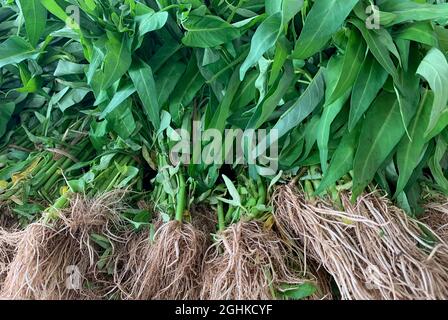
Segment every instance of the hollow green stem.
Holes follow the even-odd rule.
[[[232,221],[234,212],[235,212],[235,207],[230,205],[229,206],[229,207],[225,216],[225,223],[228,224]]]
[[[265,204],[267,196],[266,189],[266,188],[261,178],[262,177],[258,177],[257,183],[258,185],[258,199],[257,204],[261,205],[264,204]]]
[[[52,175],[47,181],[42,188],[44,192],[48,193],[48,191],[49,189],[54,187],[54,185],[58,179],[60,179],[61,176],[63,171],[69,167],[72,163],[72,160],[68,158],[67,157],[63,163],[62,163],[60,167],[56,169],[56,170]],[[61,170],[59,173],[58,170]]]
[[[305,180],[304,185],[305,192],[309,200],[314,200],[314,192],[312,184],[310,180]]]
[[[224,211],[222,202],[218,202],[217,212],[218,218],[218,227],[220,232],[224,231],[225,229],[225,222]]]
[[[47,181],[56,171],[61,164],[67,159],[63,157],[61,157],[61,158],[54,162],[51,161],[35,176],[33,186],[36,190],[40,189]]]
[[[59,216],[59,211],[66,208],[69,203],[70,199],[69,198],[69,194],[64,194],[55,201],[53,205],[46,210],[46,214],[44,220],[45,222],[49,222],[50,220],[54,220],[58,218]]]
[[[185,211],[186,203],[186,196],[187,190],[186,186],[185,179],[182,172],[180,172],[178,176],[179,180],[179,188],[177,196],[177,202],[175,218],[177,221],[182,223],[184,211]]]

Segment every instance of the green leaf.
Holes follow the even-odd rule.
[[[40,89],[41,89],[41,81],[40,77],[36,76],[32,77],[30,79],[23,83],[23,87],[16,89],[17,92],[35,93],[36,92]]]
[[[323,48],[331,38],[342,26],[345,20],[348,16],[359,0],[346,0],[342,1],[338,0],[316,0],[307,16],[304,26],[297,42],[292,56],[297,59],[306,59],[313,55]]]
[[[420,99],[420,95],[419,88],[420,80],[416,73],[418,65],[419,54],[416,49],[417,45],[413,42],[409,55],[409,65],[406,71],[401,68],[398,71],[397,77],[394,81],[394,89],[399,103],[402,120],[401,125],[406,128],[410,121],[416,113]],[[407,131],[405,132],[409,135]]]
[[[361,126],[357,126],[350,132],[345,134],[342,138],[338,146],[333,155],[328,169],[325,173],[323,178],[320,183],[315,193],[320,195],[327,188],[334,183],[352,169],[356,150],[357,149],[360,130]]]
[[[263,55],[267,51],[274,46],[280,33],[282,25],[282,14],[279,12],[270,16],[260,24],[255,33],[252,39],[250,51],[246,59],[242,65],[240,69],[240,80],[243,80],[248,69],[255,65],[258,61]]]
[[[439,188],[441,188],[445,194],[448,193],[448,180],[444,174],[444,171],[441,165],[441,161],[446,154],[448,147],[447,143],[443,136],[439,136],[436,141],[436,148],[433,156],[429,160],[428,164],[430,169]]]
[[[435,31],[440,48],[445,54],[448,54],[448,29],[446,29],[442,26],[435,26]]]
[[[278,136],[279,138],[298,125],[307,117],[311,114],[320,103],[324,97],[325,89],[324,72],[321,68],[310,84],[302,95],[297,100],[280,118],[275,125],[273,129],[278,130]]]
[[[396,48],[398,49],[400,55],[400,59],[402,67],[405,71],[407,71],[409,67],[409,61],[410,51],[411,41],[406,39],[396,38],[395,41]]]
[[[304,141],[304,137],[303,130],[299,130],[301,127],[296,127],[288,136],[283,144],[279,158],[279,166],[283,168],[291,168],[298,159],[303,152]],[[268,141],[271,143],[272,145],[272,141]]]
[[[131,84],[127,84],[122,88],[119,89],[114,95],[112,99],[106,107],[101,113],[99,117],[101,119],[100,120],[105,118],[108,114],[112,112],[127,99],[136,91],[135,87]]]
[[[104,58],[104,64],[102,69],[97,71],[95,84],[94,82],[93,86],[96,87],[95,93],[101,90],[106,90],[123,76],[128,70],[132,63],[131,50],[131,43],[129,39],[126,35],[121,35],[107,32],[108,40],[105,45],[106,51],[107,53]]]
[[[434,102],[428,127],[425,134],[428,134],[435,127],[440,116],[444,109],[446,109],[448,102],[448,63],[444,54],[436,48],[432,48],[428,53],[423,60],[418,68],[417,73],[426,79],[434,93]]]
[[[121,104],[110,113],[107,116],[107,120],[109,125],[111,129],[117,133],[122,139],[126,139],[130,137],[136,128],[136,124],[134,118],[132,114],[132,99],[128,98],[125,102]]]
[[[272,88],[263,101],[258,105],[256,110],[252,117],[247,125],[247,129],[257,129],[270,117],[272,113],[276,108],[285,94],[288,90],[293,82],[295,78],[292,66],[287,63],[284,73],[277,86]]]
[[[427,92],[422,100],[415,116],[410,125],[408,130],[409,136],[405,135],[397,148],[397,164],[399,172],[399,177],[395,193],[396,196],[403,191],[414,170],[418,165],[424,153],[424,148],[426,144],[425,138],[425,134],[430,118],[431,109],[433,101],[433,96],[431,92]]]
[[[279,139],[292,130],[300,125],[319,105],[323,99],[325,94],[325,90],[324,69],[320,69],[318,73],[315,76],[313,80],[302,95],[282,114],[272,129],[277,131],[277,138]],[[256,157],[265,152],[268,146],[265,140],[258,142]],[[273,144],[275,141],[271,141]]]
[[[318,128],[320,121],[320,114],[315,114],[307,123],[304,134],[305,136],[305,149],[303,154],[300,159],[299,163],[303,164],[302,163],[307,160],[316,142],[318,133]],[[317,158],[319,158],[319,154],[317,153],[316,152]]]
[[[84,64],[79,64],[68,61],[62,60],[60,60],[54,72],[54,76],[57,77],[70,75],[77,74],[83,74],[85,69],[88,66]]]
[[[432,131],[431,130],[429,134],[425,135],[425,139],[427,142],[429,141],[441,133],[448,125],[448,109],[445,109],[441,114],[437,123],[433,130]]]
[[[329,62],[325,73],[326,85],[326,91],[325,95],[326,99],[323,111],[317,129],[317,142],[320,156],[322,171],[325,172],[327,168],[328,150],[328,145],[331,126],[336,117],[342,109],[349,96],[349,91],[347,90],[332,103],[328,103],[330,97],[334,95],[334,92],[340,82],[339,81],[343,76],[344,57],[340,56],[333,56]]]
[[[159,69],[173,57],[183,46],[179,43],[173,39],[170,38],[166,40],[163,46],[158,49],[155,54],[151,56],[148,62],[154,73],[158,73]]]
[[[154,12],[156,13],[152,13],[141,16],[139,16],[136,20],[139,24],[138,33],[140,38],[141,37],[142,37],[149,32],[150,32],[161,29],[165,24],[168,18],[168,12]]]
[[[434,28],[430,22],[417,22],[417,23],[406,25],[402,28],[394,33],[394,37],[398,39],[402,39],[414,41],[434,47],[438,47],[438,39],[435,32]]]
[[[402,120],[399,103],[395,95],[383,92],[377,98],[368,112],[362,127],[358,146],[354,161],[353,194],[354,199],[358,197],[364,189],[372,180],[376,172],[391,153],[405,133],[405,129],[402,124]]]
[[[362,66],[365,58],[366,48],[365,42],[363,41],[362,37],[357,30],[351,30],[346,50],[344,54],[342,69],[340,76],[336,85],[330,97],[326,103],[331,104],[337,100],[342,96],[350,89],[351,89]]]
[[[230,110],[231,104],[238,89],[240,84],[237,71],[236,70],[230,79],[229,78],[229,83],[224,98],[219,105],[210,122],[208,128],[215,129],[222,133],[223,133],[225,128],[226,122],[230,114]]]
[[[87,95],[91,90],[87,88],[75,88],[66,93],[57,103],[57,105],[62,112],[63,112],[69,108],[81,102]]]
[[[283,25],[285,25],[296,16],[297,13],[299,13],[303,6],[304,2],[304,0],[282,0],[282,7]]]
[[[219,199],[234,206],[241,206],[241,198],[235,186],[231,180],[226,176],[223,174],[222,176],[228,191],[229,191],[229,193],[232,198],[232,200],[230,201],[226,199],[221,198],[217,198]]]
[[[183,27],[188,31],[182,39],[182,43],[187,46],[204,48],[213,47],[226,43],[240,36],[240,30],[227,22],[216,16],[201,16],[189,15],[187,20],[183,23]]]
[[[151,67],[142,61],[135,61],[132,67],[129,71],[129,74],[136,89],[142,103],[144,111],[148,119],[154,126],[156,130],[159,128],[160,122],[160,107],[157,98],[157,93],[153,75]]]
[[[264,2],[264,7],[266,14],[270,15],[269,16],[282,11],[283,1],[284,0],[275,0],[271,1],[267,0],[265,1]]]
[[[10,36],[7,40],[0,44],[0,69],[7,65],[13,64],[17,64],[27,59],[33,59],[37,58],[38,54],[33,47],[27,41],[20,37],[16,36]]]
[[[68,21],[69,17],[65,10],[64,9],[60,7],[56,1],[54,0],[39,0],[42,5],[52,14],[64,22],[64,23]],[[27,1],[29,0],[24,0]]]
[[[303,299],[312,295],[317,291],[317,289],[315,285],[310,283],[302,283],[304,284],[283,286],[282,288],[281,295],[287,298],[293,299],[296,300]]]
[[[323,173],[327,172],[328,162],[328,154],[331,126],[333,122],[341,111],[344,106],[347,99],[348,99],[349,93],[347,92],[346,94],[333,103],[327,106],[325,106],[320,120],[317,129],[317,146],[318,144],[321,166]]]
[[[285,36],[280,36],[276,44],[275,55],[272,64],[272,66],[269,78],[269,85],[270,85],[274,84],[278,77],[281,72],[281,70],[285,63],[288,57],[291,50],[292,44],[287,40]]]
[[[26,29],[29,41],[34,46],[36,46],[45,29],[46,25],[47,17],[47,11],[45,7],[41,4],[40,0],[20,0],[19,2],[24,16]]]
[[[184,71],[185,73],[186,65],[183,63],[178,62],[174,63],[170,63],[163,67],[160,71],[155,77],[156,91],[158,95],[158,102],[161,107],[163,107],[169,99],[174,90],[176,86],[182,78]]]
[[[369,50],[385,70],[395,79],[397,76],[397,69],[395,66],[393,61],[390,56],[389,50],[386,44],[384,38],[384,34],[388,32],[383,29],[383,35],[380,34],[378,30],[369,30],[365,25],[364,21],[356,19],[349,20],[360,30],[363,36],[367,43]]]
[[[381,5],[381,9],[385,13],[381,12],[381,19],[386,12],[390,14],[393,18],[384,25],[389,26],[405,22],[412,21],[423,21],[428,20],[428,21],[440,19],[445,19],[448,15],[448,4],[446,3],[433,4],[423,3],[415,3],[418,1],[392,1],[388,0],[390,1],[385,1],[385,3]]]
[[[387,79],[388,74],[384,68],[369,54],[365,59],[354,85],[352,92],[349,119],[349,131],[353,129],[374,100],[383,86]]]
[[[102,235],[101,235],[93,233],[90,236],[91,240],[93,241],[101,247],[101,248],[106,249],[110,248],[111,246],[109,239]]]
[[[197,66],[197,62],[195,58],[192,58],[189,63],[185,72],[181,77],[186,81],[180,81],[175,88],[171,97],[170,98],[170,110],[174,119],[176,119],[181,115],[181,111],[182,107],[188,106],[195,97],[196,94],[204,84],[205,80],[202,76]]]

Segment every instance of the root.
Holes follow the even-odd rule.
[[[116,260],[114,279],[122,299],[170,299],[169,293],[171,289],[169,289],[163,294],[157,295],[157,288],[147,287],[152,281],[152,271],[160,267],[161,263],[157,261],[157,266],[152,266],[153,259],[157,259],[162,256],[163,259],[180,260],[177,262],[169,262],[174,265],[169,270],[169,274],[172,274],[176,265],[185,265],[182,261],[186,261],[187,265],[191,265],[191,270],[186,269],[183,273],[188,274],[199,273],[196,265],[200,259],[198,258],[211,241],[205,236],[210,234],[216,227],[216,215],[204,206],[194,206],[191,210],[191,214],[192,220],[191,225],[187,225],[185,235],[178,234],[170,240],[172,246],[170,249],[164,248],[166,252],[162,252],[162,247],[164,242],[163,237],[167,238],[171,228],[178,229],[181,227],[165,226],[160,218],[156,219],[153,223],[154,230],[159,230],[164,226],[167,230],[157,232],[156,239],[152,239],[149,230],[137,232],[129,232],[124,236],[125,240],[120,245],[118,250],[120,253]],[[191,290],[189,284],[186,289],[180,288],[178,293],[174,293],[175,295],[196,296],[195,290]],[[175,282],[179,281],[180,275],[173,274],[171,282]],[[158,286],[167,287],[160,279]],[[177,284],[173,284],[173,288],[171,292],[175,292]],[[191,250],[187,251],[179,248],[189,248],[191,245]],[[157,248],[151,249],[153,245],[159,246]],[[193,246],[189,242],[193,239]],[[197,288],[197,283],[192,285]],[[176,229],[173,234],[178,232]]]
[[[216,213],[208,207],[204,205],[196,205],[191,208],[192,224],[195,228],[203,232],[208,235],[214,233],[218,222]]]
[[[219,234],[216,242],[208,249],[204,263],[204,282],[201,292],[201,299],[208,299],[221,300],[226,299],[247,300],[276,298],[277,294],[276,289],[282,284],[301,284],[305,282],[305,275],[293,270],[299,266],[289,265],[291,254],[291,249],[282,240],[278,238],[272,230],[266,231],[260,222],[241,222],[226,229],[223,233]]]
[[[17,219],[11,211],[11,210],[8,206],[8,205],[0,203],[0,228],[4,228],[6,230],[13,230],[18,228],[19,227],[19,223]]]
[[[448,199],[444,197],[439,197],[431,202],[425,205],[425,214],[421,220],[425,223],[446,243],[448,243]]]
[[[137,233],[133,231],[128,232],[125,237],[125,240],[118,245],[118,251],[116,255],[114,273],[114,282],[116,285],[121,299],[136,299],[138,296],[138,291],[142,286],[142,282],[145,274],[149,259],[149,252],[151,244],[149,231],[145,230]]]
[[[113,285],[105,279],[103,272],[97,269],[99,258],[97,247],[90,237],[92,233],[102,235],[111,240],[110,244],[116,238],[111,231],[119,225],[117,209],[121,199],[116,193],[111,193],[90,201],[79,195],[74,196],[68,209],[61,211],[60,218],[52,226],[41,221],[28,225],[24,231],[17,232],[15,236],[20,238],[15,256],[10,265],[0,296],[9,299],[80,299],[101,298]]]
[[[0,227],[0,291],[2,290],[4,281],[9,270],[11,262],[15,254],[16,249],[21,238],[20,233],[16,230],[7,229]]]
[[[10,264],[13,258],[18,244],[21,238],[18,232],[19,227],[19,223],[12,213],[8,206],[0,204],[0,292],[3,286],[3,283],[8,272]]]
[[[154,243],[150,244],[146,235],[136,240],[138,244],[136,247],[138,251],[130,255],[139,259],[128,264],[128,270],[134,268],[133,286],[129,297],[136,299],[155,299],[159,300],[170,299],[197,299],[199,295],[200,285],[200,274],[201,264],[206,247],[206,235],[189,224],[185,223],[181,224],[175,221],[171,221],[162,225],[156,232],[154,239]]]
[[[80,281],[78,277],[82,275],[89,265],[88,256],[80,254],[78,244],[72,237],[66,237],[64,233],[59,232],[46,225],[39,223],[33,223],[28,226],[22,234],[23,240],[19,243],[17,253],[14,259],[11,263],[10,268],[5,280],[1,295],[3,298],[14,299],[73,299],[82,297],[83,293],[77,294],[77,290],[73,290]],[[73,288],[66,285],[66,279],[73,284]],[[74,272],[73,278],[69,278],[71,272]]]
[[[447,268],[440,262],[444,255],[440,253],[447,248],[443,246],[434,248],[423,240],[419,223],[407,217],[403,211],[390,204],[385,197],[380,197],[374,193],[366,195],[359,199],[355,205],[351,203],[348,194],[340,194],[346,212],[335,210],[332,205],[322,200],[315,203],[306,200],[303,194],[291,184],[278,189],[274,197],[275,216],[281,232],[292,237],[308,256],[322,263],[323,267],[332,275],[343,299],[445,299],[448,295],[448,277]]]

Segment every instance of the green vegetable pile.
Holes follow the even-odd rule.
[[[159,225],[176,222],[184,236],[203,205],[212,211],[213,229],[204,231],[206,238],[233,228],[240,222],[258,223],[271,230],[274,224],[272,194],[280,185],[297,181],[310,201],[324,197],[332,199],[336,208],[343,208],[340,193],[349,192],[354,203],[366,190],[379,189],[412,218],[421,217],[426,199],[448,195],[448,3],[443,0],[86,0],[0,0],[0,208],[10,210],[23,228],[37,221],[55,223],[77,195],[82,194],[91,199],[116,190],[126,190],[127,207],[120,216],[135,233],[148,231],[152,242]],[[262,130],[276,134],[258,145],[258,151],[277,164],[277,170],[270,170],[264,162],[187,161],[173,162],[170,153],[181,140],[182,132],[205,131],[213,128],[219,137],[224,137],[228,129]],[[280,298],[302,298],[319,292],[307,282],[292,281],[286,280],[269,292]],[[214,159],[226,159],[224,142],[214,137],[191,142],[188,135],[188,154],[193,159],[203,158],[203,151],[215,149]],[[241,160],[248,160],[254,151],[244,142]],[[182,286],[177,286],[176,298],[196,298],[193,292],[181,295]],[[157,258],[163,263],[170,252],[158,253]],[[269,158],[269,150],[276,147],[279,155]],[[192,272],[183,270],[183,275],[191,276]],[[142,210],[141,202],[150,204]]]

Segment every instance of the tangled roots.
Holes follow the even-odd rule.
[[[114,281],[120,293],[120,297],[123,299],[137,299],[139,296],[139,291],[142,287],[142,282],[146,273],[149,261],[149,252],[151,244],[149,231],[145,230],[137,233],[133,231],[128,232],[125,241],[119,244],[118,254],[115,263]]]
[[[191,209],[191,218],[192,216],[191,224],[197,229],[203,232],[208,235],[214,233],[218,222],[216,213],[207,206],[203,205],[193,205]]]
[[[174,247],[165,253],[161,252],[161,247],[164,240],[159,237],[167,237],[169,232],[169,228],[163,233],[158,232],[156,240],[151,240],[151,234],[149,230],[145,230],[138,232],[133,231],[129,232],[125,235],[126,240],[121,243],[119,251],[120,253],[116,260],[116,266],[114,275],[115,281],[123,299],[152,299],[156,298],[165,299],[169,299],[168,292],[162,295],[157,296],[156,292],[157,288],[147,288],[147,284],[153,282],[151,273],[160,266],[160,262],[156,266],[152,266],[154,255],[167,255],[164,259],[179,255],[176,259],[180,260],[175,265],[184,263],[180,262],[185,259],[192,269],[185,273],[198,273],[197,266],[194,266],[196,260],[206,246],[210,241],[206,235],[210,234],[216,227],[216,215],[204,206],[193,206],[191,209],[191,215],[192,219],[191,224],[186,226],[187,231],[183,236],[177,235],[177,240],[172,238]],[[160,217],[153,222],[153,230],[159,230],[164,225]],[[158,242],[159,249],[152,249],[154,242]],[[181,248],[187,253],[181,253],[177,247]],[[170,269],[169,274],[173,273],[174,264]],[[193,247],[188,241],[193,238]],[[179,275],[173,275],[174,279],[179,278]],[[159,286],[168,286],[160,282]],[[185,250],[191,247],[191,251]],[[186,293],[193,297],[192,293]],[[184,293],[175,293],[181,295]],[[170,254],[174,256],[168,257]],[[196,292],[193,296],[197,296]],[[189,289],[187,291],[193,291]]]
[[[135,268],[132,272],[135,275],[132,280],[133,284],[129,297],[136,299],[197,299],[199,295],[200,285],[200,274],[201,264],[206,247],[207,241],[206,234],[190,224],[186,223],[181,224],[176,221],[171,221],[160,226],[155,234],[153,243],[149,243],[148,236],[143,234],[141,238],[137,239],[136,252],[131,255],[138,259],[131,263],[128,269]]]
[[[6,230],[13,230],[18,228],[19,227],[19,223],[15,216],[13,214],[11,210],[7,205],[0,202],[0,228],[4,228]]]
[[[91,233],[100,234],[112,239],[111,226],[118,223],[117,207],[119,202],[115,193],[102,196],[94,200],[87,200],[78,194],[73,198],[68,209],[61,211],[60,218],[51,226],[42,221],[33,223],[27,226],[25,230],[19,232],[15,235],[20,238],[14,258],[11,262],[0,295],[5,298],[16,299],[75,299],[98,298],[102,296],[107,287],[111,286],[97,268],[99,254],[90,238]],[[85,288],[88,283],[89,288]]]
[[[16,248],[21,238],[19,231],[18,233],[19,224],[11,212],[8,206],[0,203],[0,292],[3,286],[3,283],[8,272],[10,264],[14,256]]]
[[[76,272],[70,280],[79,281],[76,277],[83,274],[81,270],[85,271],[89,265],[87,257],[79,253],[79,246],[75,239],[68,237],[62,232],[58,232],[51,227],[40,223],[33,223],[28,226],[22,234],[22,241],[20,241],[15,257],[11,263],[10,268],[5,280],[1,295],[2,297],[12,299],[68,299],[79,298],[76,291],[66,285],[66,280],[69,279],[69,272]]]
[[[7,274],[12,260],[14,256],[15,251],[20,240],[20,234],[17,230],[13,229],[7,229],[0,226],[0,292],[3,286],[3,283]]]
[[[433,202],[429,203],[425,205],[425,214],[422,220],[425,223],[446,243],[448,243],[448,198],[439,197]]]
[[[217,242],[208,249],[204,263],[204,282],[201,292],[201,299],[211,299],[215,300],[230,299],[244,300],[263,299],[271,299],[276,297],[275,290],[282,284],[301,284],[305,282],[304,277],[300,277],[297,272],[293,271],[296,266],[287,264],[294,259],[288,259],[292,256],[291,248],[278,238],[272,230],[266,230],[260,222],[253,221],[251,222],[241,222],[228,228],[218,236]]]
[[[380,197],[374,193],[366,195],[359,199],[355,205],[351,203],[347,194],[340,194],[346,212],[336,210],[324,200],[320,200],[315,203],[305,200],[305,195],[292,185],[280,187],[274,196],[275,216],[281,232],[295,238],[299,246],[313,259],[320,262],[333,277],[343,299],[445,299],[448,295],[448,271],[446,265],[441,263],[445,256],[442,252],[447,249],[445,245],[433,247],[423,240],[419,223],[407,217],[403,211],[390,204],[384,197]]]

